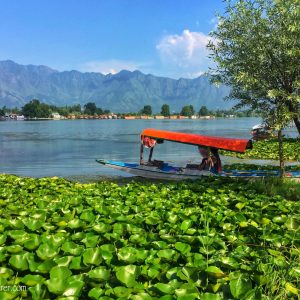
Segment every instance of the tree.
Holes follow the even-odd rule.
[[[165,116],[166,117],[170,116],[170,106],[167,104],[163,104],[161,108],[161,115]]]
[[[218,28],[212,34],[214,40],[209,43],[208,47],[212,52],[212,57],[217,63],[216,75],[212,77],[216,80],[232,86],[231,98],[239,99],[239,106],[249,106],[263,110],[272,109],[281,103],[287,108],[287,112],[293,120],[300,135],[300,115],[299,92],[300,70],[299,62],[300,58],[300,21],[299,0],[274,1],[270,0],[244,0],[234,1],[228,0],[227,15],[220,17]]]
[[[246,106],[264,111],[267,118],[278,130],[280,136],[282,129],[289,121],[293,120],[300,135],[300,99],[299,95],[300,81],[300,30],[299,21],[300,17],[299,0],[274,1],[270,0],[227,0],[226,14],[219,17],[218,28],[211,34],[212,38],[208,46],[211,51],[211,56],[216,63],[213,76],[213,81],[231,86],[231,92],[229,98],[238,99],[238,107]],[[284,157],[280,153],[280,162]]]
[[[194,109],[192,105],[186,105],[188,106],[183,106],[180,114],[184,116],[190,117],[195,114],[195,113]]]
[[[97,107],[95,103],[91,102],[88,102],[88,103],[84,105],[84,114],[91,115],[95,115],[97,111]]]
[[[23,108],[22,109],[22,113],[25,117],[32,118],[47,118],[49,117],[51,113],[50,109],[48,105],[44,103],[41,103],[39,100],[35,99],[34,99],[29,102],[30,103],[25,104]]]
[[[145,105],[143,109],[141,110],[141,114],[148,115],[152,115],[152,109],[151,105]]]
[[[199,115],[201,116],[205,116],[209,115],[209,112],[206,106],[201,106],[200,110],[199,111]]]

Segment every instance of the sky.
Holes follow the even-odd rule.
[[[0,0],[0,60],[12,60],[20,64],[44,65],[60,71],[76,70],[84,72],[116,73],[124,69],[132,71],[139,70],[144,73],[173,78],[195,78],[208,70],[212,63],[208,56],[208,52],[205,46],[209,38],[208,34],[216,27],[217,21],[216,15],[224,10],[223,0],[51,0]]]

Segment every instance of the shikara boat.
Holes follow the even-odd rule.
[[[207,170],[199,170],[198,165],[193,165],[187,164],[186,167],[180,167],[172,166],[165,162],[156,160],[152,161],[153,150],[155,145],[160,144],[164,141],[174,142],[198,146],[202,146],[217,149],[221,149],[235,152],[244,153],[248,149],[252,149],[252,141],[247,139],[242,139],[219,137],[169,131],[153,129],[144,129],[141,134],[140,159],[140,163],[131,163],[99,159],[97,162],[103,165],[135,175],[148,178],[173,180],[194,179],[204,176],[219,176],[242,177],[253,177],[278,176],[278,171],[259,171],[255,170],[245,171],[225,170],[219,173],[215,173]],[[143,157],[143,153],[144,147],[150,148],[149,158],[147,162],[144,162]],[[290,174],[290,176],[300,176],[300,171],[299,174]]]
[[[108,167],[123,171],[138,176],[156,179],[174,180],[195,179],[204,176],[250,177],[279,177],[279,171],[275,170],[224,170],[217,173],[206,170],[200,170],[198,165],[193,165],[187,164],[186,167],[176,167],[162,161],[152,160],[153,151],[155,145],[160,144],[166,141],[174,142],[198,146],[208,147],[215,150],[221,149],[229,151],[243,153],[248,149],[252,149],[252,140],[209,136],[153,129],[145,129],[141,134],[140,159],[140,163],[130,163],[117,161],[98,159],[97,162]],[[296,178],[300,178],[300,171],[290,171],[285,173],[285,177]],[[144,162],[143,157],[143,153],[144,147],[150,148],[149,158],[147,162]]]

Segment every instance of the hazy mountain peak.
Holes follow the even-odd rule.
[[[77,104],[84,104],[88,102],[95,102],[97,106],[117,112],[135,112],[141,109],[145,105],[151,105],[154,112],[159,112],[162,104],[169,104],[172,111],[176,111],[180,112],[182,106],[192,104],[197,112],[202,105],[206,105],[209,109],[224,108],[228,108],[232,106],[229,102],[224,102],[223,98],[228,95],[229,89],[225,87],[217,88],[210,84],[207,76],[203,75],[195,79],[185,79],[181,78],[177,80],[164,77],[160,77],[150,74],[146,75],[138,70],[133,71],[123,70],[116,74],[112,74],[104,75],[100,73],[83,73],[75,70],[59,72],[46,66],[22,65],[16,63],[10,60],[0,61],[0,106],[7,105],[8,107],[17,106],[21,107],[27,102],[34,98],[38,98],[40,101],[57,105],[58,106]]]

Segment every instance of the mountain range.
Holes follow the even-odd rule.
[[[174,79],[145,74],[139,71],[131,71],[123,70],[116,74],[112,74],[104,75],[100,73],[84,73],[77,71],[57,71],[46,66],[22,65],[16,63],[10,60],[0,61],[0,107],[5,105],[8,107],[21,107],[26,103],[33,99],[38,99],[45,103],[60,106],[79,104],[83,105],[88,102],[95,102],[98,107],[116,112],[136,112],[143,108],[144,105],[151,105],[154,112],[159,112],[162,104],[169,104],[171,111],[179,112],[184,105],[193,105],[196,111],[204,105],[211,109],[227,109],[232,107],[232,103],[223,100],[229,93],[229,88],[224,86],[217,87],[210,84],[208,75],[203,75],[194,79]]]

